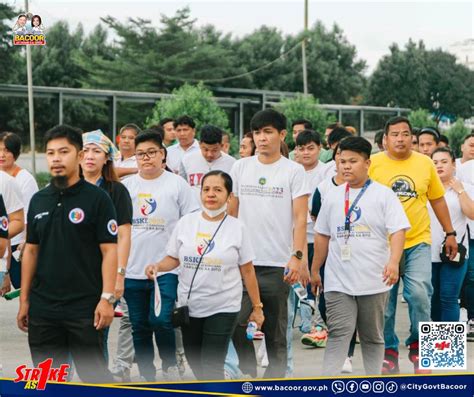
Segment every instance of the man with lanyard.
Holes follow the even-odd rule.
[[[319,270],[326,259],[324,284],[329,334],[324,357],[323,376],[339,376],[347,355],[348,348],[355,329],[359,333],[365,370],[367,375],[376,375],[381,373],[384,354],[384,311],[390,288],[398,279],[398,264],[402,255],[405,233],[410,226],[402,207],[395,194],[388,188],[368,178],[372,145],[362,137],[348,137],[340,142],[340,166],[346,183],[331,190],[325,199],[315,225],[315,245],[319,248],[315,251],[311,274],[311,280],[314,293],[322,286]],[[388,238],[390,242],[390,253],[387,249]]]
[[[45,134],[47,162],[52,175],[51,184],[33,196],[28,212],[28,223],[26,244],[23,255],[20,306],[17,318],[18,327],[27,334],[34,366],[49,358],[53,358],[55,368],[68,361],[71,354],[79,376],[84,382],[105,383],[113,380],[106,366],[103,347],[103,331],[112,321],[114,314],[113,303],[117,269],[117,231],[116,212],[110,199],[106,192],[80,178],[79,165],[83,155],[81,132],[77,129],[65,125],[54,127]]]
[[[446,235],[446,246],[449,257],[454,258],[457,253],[457,244],[447,205],[444,196],[444,189],[433,163],[429,157],[411,150],[412,144],[412,129],[408,118],[397,116],[388,120],[384,129],[386,151],[373,155],[369,175],[373,180],[389,187],[395,192],[402,204],[412,227],[406,234],[404,253],[399,273],[403,279],[403,295],[409,305],[410,333],[405,343],[409,348],[409,359],[413,363],[415,373],[423,373],[427,370],[419,369],[418,328],[420,321],[430,321],[431,316],[430,309],[433,290],[431,282],[432,271],[431,256],[431,238],[430,221],[427,205],[428,200]],[[387,374],[399,374],[398,355],[398,338],[395,332],[395,317],[399,282],[391,291],[385,315],[385,356],[383,372]]]

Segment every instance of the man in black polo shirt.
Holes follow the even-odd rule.
[[[79,163],[83,156],[81,131],[68,126],[56,126],[45,134],[47,162],[52,176],[51,184],[33,196],[28,212],[28,226],[26,243],[22,264],[22,275],[20,305],[17,321],[20,329],[27,332],[32,359],[35,365],[48,358],[53,358],[53,365],[57,367],[69,361],[69,355],[73,357],[79,377],[85,382],[108,382],[113,380],[107,369],[103,349],[103,330],[110,325],[113,318],[114,289],[117,270],[117,226],[115,208],[106,192],[80,178]]]

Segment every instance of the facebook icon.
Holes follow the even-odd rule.
[[[347,392],[352,393],[356,393],[358,389],[358,384],[354,381],[349,381],[346,386],[346,388]]]

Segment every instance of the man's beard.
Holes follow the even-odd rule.
[[[51,184],[57,188],[57,189],[62,190],[66,189],[68,186],[68,180],[67,176],[64,176],[61,175],[57,176],[53,176],[51,179]]]

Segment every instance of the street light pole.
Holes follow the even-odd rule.
[[[28,97],[29,125],[30,139],[31,154],[32,152],[31,162],[32,160],[31,168],[33,175],[36,176],[35,145],[34,113],[33,91],[32,72],[31,51],[31,47],[26,44],[27,73]],[[28,0],[25,0],[25,12],[27,15],[29,11]]]
[[[308,85],[307,72],[306,51],[306,37],[308,29],[308,0],[305,0],[304,19],[304,36],[305,34],[302,44],[302,56],[303,78],[303,90],[305,95],[309,94],[308,93]]]

